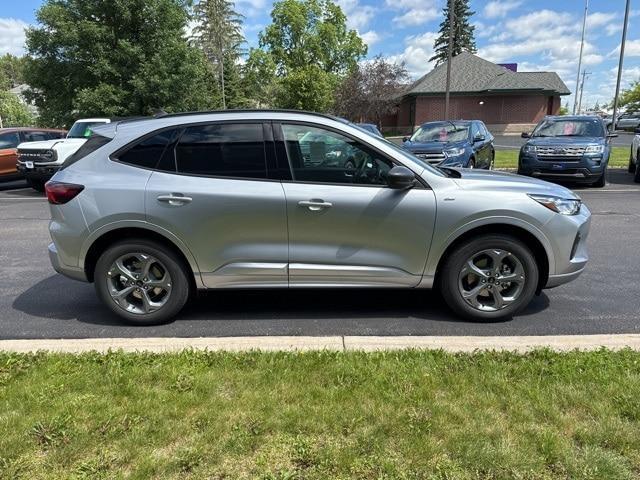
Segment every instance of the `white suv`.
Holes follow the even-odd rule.
[[[64,139],[30,142],[25,142],[18,145],[18,157],[17,170],[24,175],[30,185],[38,191],[44,191],[44,185],[60,168],[66,159],[72,155],[84,144],[91,133],[91,128],[95,126],[110,123],[110,119],[104,118],[89,118],[76,121]]]

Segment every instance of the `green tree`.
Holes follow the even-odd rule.
[[[259,36],[260,47],[271,56],[275,69],[278,85],[275,102],[279,107],[323,111],[329,110],[333,103],[333,93],[341,78],[348,74],[367,53],[367,48],[355,30],[347,29],[346,18],[340,7],[330,0],[280,0],[274,4],[271,14],[272,22]]]
[[[29,56],[25,70],[25,80],[32,88],[30,96],[40,110],[41,122],[47,125],[69,125],[76,117],[97,115],[116,116],[146,115],[159,108],[169,111],[204,109],[216,105],[219,100],[215,87],[213,72],[205,57],[196,47],[190,46],[184,34],[188,19],[187,0],[120,0],[116,2],[99,0],[47,0],[36,14],[39,26],[27,30],[27,48]]]
[[[25,61],[26,61],[25,57],[18,57],[10,54],[6,54],[0,57],[0,89],[7,90],[23,83],[24,83],[24,76],[23,74]]]
[[[277,92],[279,86],[276,75],[276,66],[275,62],[270,54],[262,49],[252,48],[250,51],[243,69],[242,83],[245,94],[250,106],[260,108],[271,107],[275,105],[274,101],[278,95]]]
[[[15,95],[7,91],[0,90],[0,117],[2,126],[5,127],[31,126],[35,124],[35,119],[24,103]]]
[[[200,47],[216,70],[223,108],[244,106],[240,89],[240,74],[238,64],[239,59],[242,53],[242,45],[246,42],[242,32],[242,25],[243,17],[234,10],[234,3],[229,0],[201,0],[194,6],[194,15],[196,22],[193,38],[195,44]],[[227,93],[228,81],[235,82]],[[228,102],[226,97],[230,97]]]
[[[626,107],[626,111],[640,111],[640,81],[636,81],[631,84],[630,88],[623,90],[620,95],[618,103],[620,107]]]
[[[455,56],[464,51],[475,53],[477,52],[474,35],[475,28],[470,21],[470,17],[476,13],[471,11],[468,4],[468,0],[454,0],[454,10],[452,48],[452,56]],[[444,19],[440,24],[439,35],[434,44],[434,54],[429,61],[436,61],[436,66],[447,61],[449,37],[450,32],[449,11],[449,2],[447,1],[447,5],[443,10]]]

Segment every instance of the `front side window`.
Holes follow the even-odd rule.
[[[9,149],[16,148],[20,142],[20,138],[18,132],[8,132],[10,133],[0,134],[0,149]]]
[[[222,123],[187,127],[181,137],[175,149],[175,157],[178,172],[188,174],[230,177],[260,179],[267,178],[263,129],[261,123],[249,124]]]
[[[387,185],[387,173],[393,166],[392,162],[364,145],[352,139],[337,133],[319,128],[305,125],[282,124],[286,150],[292,168],[294,181],[322,183],[337,183],[367,185]]]

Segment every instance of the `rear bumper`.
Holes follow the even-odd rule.
[[[50,261],[55,271],[63,275],[78,281],[89,282],[83,269],[76,267],[71,267],[63,264],[60,259],[58,253],[57,249],[54,243],[50,243],[48,247],[48,252]]]

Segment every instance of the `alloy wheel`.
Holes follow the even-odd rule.
[[[157,311],[167,303],[171,294],[172,282],[168,269],[156,257],[143,253],[131,253],[120,256],[113,262],[106,275],[107,288],[112,300],[121,308],[128,312],[136,314],[147,314]]]
[[[522,263],[515,254],[503,249],[487,249],[474,254],[464,263],[459,274],[458,283],[459,293],[466,302],[475,309],[482,311],[497,311],[507,307],[518,299],[524,290],[525,280],[525,271]]]

